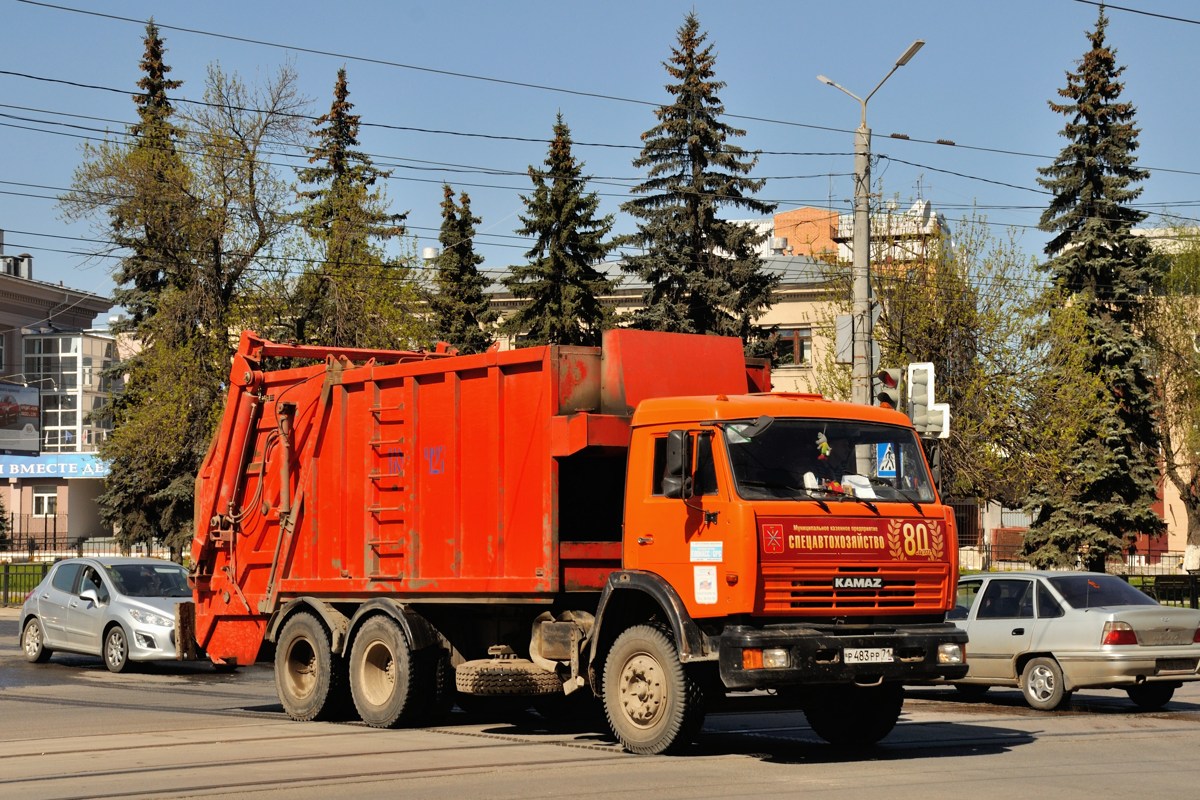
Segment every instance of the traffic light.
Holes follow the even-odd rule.
[[[934,383],[934,365],[929,362],[910,363],[907,368],[907,379],[906,383],[907,399],[907,413],[918,433],[924,434],[930,422],[930,405],[933,401]]]
[[[874,402],[878,405],[894,409],[900,409],[900,386],[902,373],[901,369],[882,368],[877,371],[873,377],[873,394]]]
[[[907,395],[907,412],[918,434],[928,438],[945,438],[949,437],[950,419],[950,409],[948,404],[935,402],[935,367],[930,361],[908,364],[906,385]]]

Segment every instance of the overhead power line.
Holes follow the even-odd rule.
[[[283,50],[329,57],[347,61],[371,64],[462,79],[651,107],[659,107],[663,102],[645,100],[604,93],[515,80],[404,63],[391,60],[277,42],[164,23],[156,19],[155,24],[159,29]],[[1052,161],[1052,155],[1025,152],[1002,148],[958,143],[943,139],[924,139],[917,137],[905,137],[905,141],[922,144],[943,146],[950,145],[960,149]],[[837,133],[854,134],[852,129],[759,116],[733,113],[726,111],[723,116],[734,119]],[[17,0],[27,5],[145,26],[146,20],[34,0]],[[586,146],[605,147],[641,147],[636,145],[610,145],[589,142]],[[542,141],[523,137],[510,137],[517,141]]]

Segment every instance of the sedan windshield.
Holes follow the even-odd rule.
[[[723,431],[740,497],[748,499],[811,498],[823,500],[880,500],[922,503],[934,501],[935,493],[915,432],[903,427],[843,420],[779,419],[762,418],[752,422],[726,424]]]
[[[192,593],[187,583],[187,571],[179,565],[164,562],[160,564],[125,564],[108,567],[108,576],[121,594],[134,597],[187,597]]]
[[[1070,606],[1076,609],[1082,609],[1124,605],[1157,605],[1157,602],[1119,577],[1097,574],[1095,575],[1074,575],[1048,578],[1049,582],[1062,596]]]

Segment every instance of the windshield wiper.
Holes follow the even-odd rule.
[[[880,513],[876,505],[871,501],[865,498],[855,495],[843,493],[843,497],[845,498],[862,504],[869,508],[874,514],[879,515]]]
[[[899,487],[893,487],[896,492],[913,505],[916,510],[924,516],[924,512],[921,506],[918,502],[917,499],[906,490]]]
[[[827,486],[814,489],[808,491],[817,491],[836,496],[840,498],[857,502],[864,505],[877,515],[880,513],[877,507],[872,501],[860,496],[846,492],[844,489],[836,489]]]
[[[829,514],[830,510],[828,503],[817,494],[823,490],[806,487],[796,487],[805,493],[809,499],[813,500],[823,510]]]

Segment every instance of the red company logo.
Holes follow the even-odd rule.
[[[764,553],[775,554],[784,552],[783,526],[780,524],[764,524],[762,527],[762,545]]]

